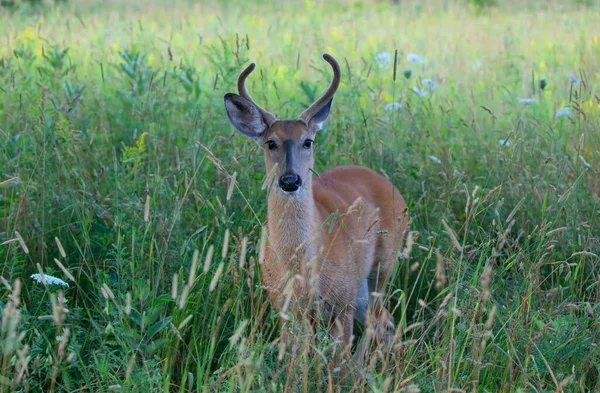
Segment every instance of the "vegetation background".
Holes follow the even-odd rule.
[[[368,0],[228,2],[79,0],[56,3],[5,1],[0,9],[0,290],[0,392],[235,392],[394,391],[579,392],[600,391],[600,49],[597,1],[382,1]],[[354,386],[336,387],[331,355],[334,345],[321,330],[315,338],[302,331],[296,335],[297,352],[279,352],[279,321],[260,286],[259,255],[266,204],[260,148],[237,134],[226,118],[222,97],[234,91],[237,74],[252,60],[259,66],[248,82],[256,100],[282,117],[294,117],[326,88],[331,73],[320,54],[330,52],[343,65],[343,82],[334,100],[332,114],[317,139],[317,173],[339,164],[355,163],[383,171],[401,191],[408,202],[412,230],[387,295],[399,329],[393,351],[375,350],[364,366],[354,368]]]

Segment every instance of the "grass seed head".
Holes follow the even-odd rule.
[[[189,286],[187,285],[185,285],[182,291],[181,297],[180,297],[178,305],[180,309],[184,309],[185,306],[187,301],[187,297],[189,293]]]
[[[19,232],[17,231],[15,231],[15,235],[20,246],[25,254],[29,254],[29,250],[23,238]]]
[[[176,273],[174,273],[172,279],[171,293],[171,297],[174,301],[177,297],[178,293],[178,287],[179,283],[178,274]]]
[[[126,300],[125,313],[128,315],[130,315],[132,306],[132,297],[130,292],[127,292],[126,295]]]
[[[63,259],[66,259],[66,253],[61,242],[58,237],[55,237],[54,239],[60,254]]]
[[[54,258],[54,262],[70,281],[75,282],[75,278],[73,276],[66,268],[58,259]]]
[[[221,276],[223,272],[225,264],[221,262],[218,267],[212,280],[209,286],[209,292],[210,292],[214,291]]]
[[[439,291],[444,288],[446,282],[445,267],[444,260],[439,251],[440,250],[436,250],[437,263],[436,270],[436,289]]]
[[[226,200],[228,201],[231,199],[234,188],[236,184],[237,172],[234,172],[230,179],[229,186],[227,192]]]
[[[193,254],[192,263],[189,274],[188,279],[188,286],[193,287],[195,279],[199,257],[199,250],[195,249]],[[176,280],[176,276],[174,273],[174,283]]]
[[[115,297],[114,293],[112,291],[109,286],[105,283],[103,283],[102,288],[104,289],[107,298],[114,299]]]
[[[228,251],[228,247],[230,236],[230,230],[227,228],[225,232],[225,233],[222,246],[222,252],[221,259],[224,260],[226,259]]]
[[[241,270],[245,267],[246,251],[248,243],[248,239],[245,235],[242,240],[240,249],[239,266]]]
[[[203,273],[207,273],[209,271],[212,259],[214,252],[214,246],[212,245],[210,245],[208,249],[204,264]]]
[[[462,251],[462,247],[456,236],[455,232],[450,228],[445,219],[446,218],[442,218],[442,223],[455,248],[459,250],[460,251]]]

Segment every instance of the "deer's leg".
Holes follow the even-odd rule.
[[[361,324],[365,327],[367,316],[367,310],[369,307],[370,300],[368,281],[366,278],[362,281],[357,300],[356,309],[354,314],[354,318]]]
[[[329,328],[330,335],[335,339],[340,341],[344,347],[350,343],[352,338],[353,330],[354,309],[347,306],[342,309],[334,310]]]
[[[368,303],[369,309],[372,313],[376,339],[383,340],[386,344],[390,344],[395,331],[395,325],[392,315],[384,305],[386,287],[393,272],[397,259],[397,252],[391,243],[391,238],[380,239],[377,256],[371,272],[367,278],[368,296]]]

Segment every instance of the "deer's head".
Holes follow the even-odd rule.
[[[313,142],[315,135],[329,115],[333,96],[339,86],[341,73],[338,62],[328,54],[324,54],[323,58],[330,64],[333,70],[333,78],[328,88],[323,95],[319,98],[295,120],[279,120],[271,113],[257,105],[246,90],[245,79],[254,71],[255,63],[250,64],[240,75],[238,79],[238,88],[239,94],[227,93],[224,97],[225,107],[229,118],[234,127],[243,135],[253,139],[263,148],[266,168],[268,174],[277,165],[275,176],[280,195],[295,195],[310,184],[311,175],[310,171],[314,165]]]

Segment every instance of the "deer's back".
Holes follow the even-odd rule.
[[[393,218],[404,216],[406,212],[406,203],[396,187],[386,178],[379,173],[368,168],[360,166],[339,166],[322,173],[319,177],[313,178],[313,194],[321,220],[337,210],[341,213],[345,213],[360,197],[365,209],[365,213],[373,212],[375,209],[379,209],[383,227],[393,227]]]

